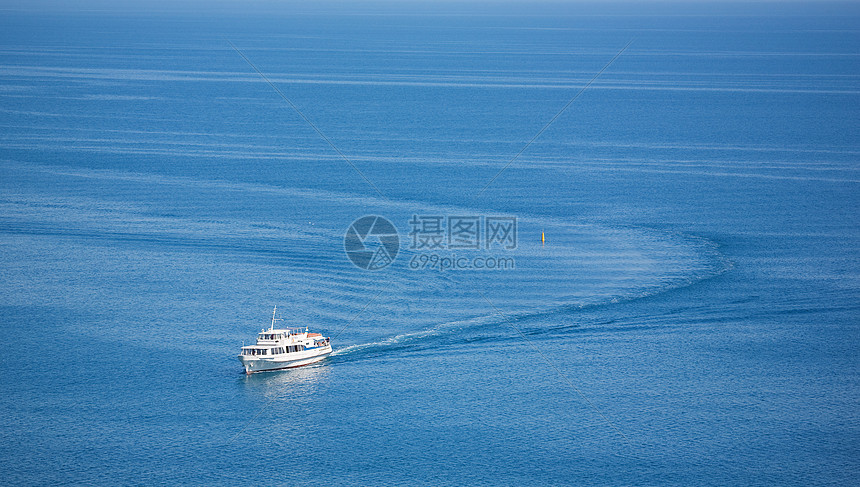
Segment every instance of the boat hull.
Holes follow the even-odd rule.
[[[313,349],[300,352],[295,352],[281,356],[263,358],[251,356],[238,355],[238,357],[244,368],[246,374],[275,371],[280,370],[299,367],[312,364],[320,361],[327,357],[333,351],[329,344],[328,346]]]

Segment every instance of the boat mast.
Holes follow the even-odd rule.
[[[271,332],[274,328],[275,320],[275,316],[277,307],[275,305],[273,312],[272,322],[271,325],[270,330]]]

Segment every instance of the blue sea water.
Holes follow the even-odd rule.
[[[0,319],[0,470],[5,484],[750,485],[848,485],[860,478],[860,29],[860,10],[849,4],[475,4],[283,6],[265,3],[248,7],[222,4],[204,12],[163,4],[156,10],[111,8],[85,10],[10,8],[0,14]],[[514,270],[410,269],[412,215],[517,217],[518,248],[454,252],[516,259]],[[307,325],[334,338],[335,354],[316,366],[245,377],[235,355],[267,323],[274,305],[291,326]],[[364,215],[384,215],[399,229],[402,248],[393,264],[373,272],[355,267],[344,253],[343,236],[352,221]],[[349,164],[231,46],[232,42],[347,159]],[[548,122],[632,39],[631,45],[548,126]],[[537,133],[541,133],[505,171],[498,173]]]

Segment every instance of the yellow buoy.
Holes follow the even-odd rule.
[[[546,244],[545,243],[545,235],[543,231],[542,230],[541,239],[542,245]]]

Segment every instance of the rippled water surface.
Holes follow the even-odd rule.
[[[393,10],[164,13],[6,11],[0,19],[0,327],[3,347],[0,443],[0,469],[11,484],[552,484],[654,485],[848,484],[860,474],[860,298],[860,136],[860,37],[856,7],[828,5],[681,11],[603,8],[445,7],[444,15]],[[511,257],[516,268],[504,270],[411,269],[413,215],[517,217],[517,249],[457,250],[459,256]],[[245,377],[235,355],[268,321],[275,304],[286,322],[332,335],[335,353],[317,366]],[[384,215],[399,229],[402,247],[394,263],[373,273],[355,267],[345,256],[342,237],[352,221],[364,215]],[[547,123],[632,39],[630,46],[547,127]],[[231,47],[231,42],[302,112],[306,121]],[[499,171],[539,132],[540,136],[500,175]]]

